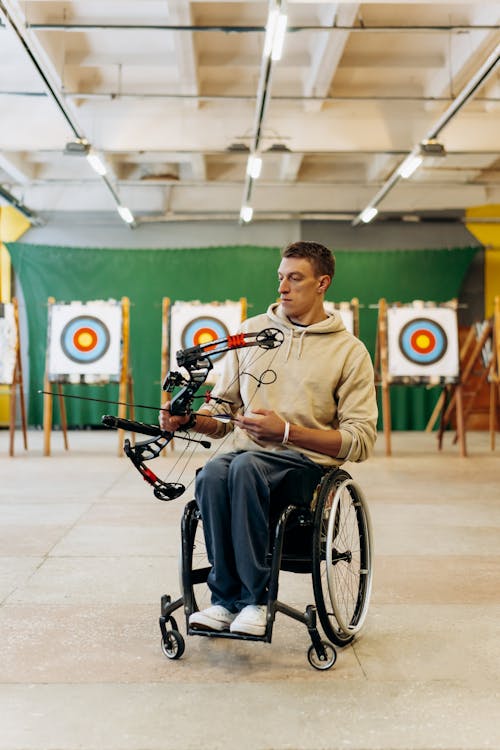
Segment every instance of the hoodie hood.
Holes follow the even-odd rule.
[[[285,314],[280,303],[273,303],[268,307],[267,316],[284,331],[286,342],[286,359],[290,358],[292,350],[294,338],[298,339],[297,358],[302,357],[303,344],[305,336],[320,334],[328,334],[346,332],[345,326],[340,315],[336,313],[326,313],[327,317],[326,319],[308,326],[302,326],[294,324]]]
[[[340,332],[346,330],[340,313],[336,313],[332,314],[325,311],[327,318],[317,323],[304,327],[296,325],[288,319],[284,312],[280,303],[273,303],[268,307],[267,312],[268,317],[281,327],[284,327],[293,331],[304,331],[304,333],[325,334],[330,334],[334,332]]]

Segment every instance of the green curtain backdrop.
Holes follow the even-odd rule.
[[[16,274],[23,291],[27,308],[29,344],[29,424],[41,425],[43,416],[42,397],[36,392],[43,387],[47,330],[47,298],[52,295],[57,301],[87,300],[129,297],[131,302],[131,358],[136,403],[156,405],[160,403],[161,299],[209,301],[248,298],[248,316],[262,312],[277,296],[277,268],[280,259],[279,248],[246,246],[181,249],[118,249],[38,246],[22,243],[10,243],[9,249]],[[382,296],[390,302],[410,302],[415,299],[445,301],[458,296],[461,284],[477,248],[459,248],[440,250],[393,251],[336,251],[337,267],[335,280],[327,295],[328,300],[342,301],[357,297],[360,301],[360,335],[373,356],[378,311],[373,307]],[[396,386],[391,389],[393,429],[423,429],[437,397],[437,389]],[[106,405],[67,399],[68,423],[73,426],[99,425],[102,413],[115,413]],[[117,384],[104,386],[65,386],[65,393],[117,399]],[[154,412],[136,409],[136,418],[146,421],[157,419]],[[55,406],[54,423],[58,424],[60,418]]]

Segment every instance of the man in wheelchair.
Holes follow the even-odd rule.
[[[266,603],[270,571],[267,556],[271,507],[280,503],[308,504],[324,471],[348,461],[364,461],[370,454],[376,438],[377,408],[372,364],[365,345],[346,330],[339,313],[325,312],[323,301],[334,275],[336,261],[330,250],[318,243],[299,241],[284,248],[278,271],[280,301],[270,305],[266,313],[246,320],[242,325],[241,331],[259,331],[273,326],[284,334],[283,345],[250,362],[244,349],[236,349],[226,354],[224,371],[212,393],[225,403],[207,404],[192,417],[170,415],[166,403],[159,415],[162,430],[173,431],[189,423],[189,428],[214,437],[221,437],[234,430],[234,450],[212,458],[197,475],[195,497],[202,517],[208,557],[212,567],[207,582],[211,591],[212,607],[190,614],[189,625],[193,630],[229,631],[235,634],[263,635],[266,628]],[[227,421],[220,421],[221,410],[227,414]]]

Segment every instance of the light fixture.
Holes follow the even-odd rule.
[[[359,217],[362,222],[366,224],[373,220],[378,213],[378,209],[373,206],[367,206],[361,213]]]
[[[250,205],[246,204],[245,204],[241,207],[240,214],[240,218],[242,222],[248,223],[252,220],[253,214],[253,209]]]
[[[280,13],[277,20],[271,55],[271,59],[274,61],[280,60],[282,56],[284,43],[287,27],[287,15],[283,13]]]
[[[84,138],[76,138],[76,139],[65,144],[65,148],[63,153],[66,155],[74,156],[87,156],[90,150],[90,143]]]
[[[96,173],[102,176],[106,175],[107,171],[106,167],[99,155],[92,151],[90,151],[86,156],[87,160]]]
[[[274,7],[276,8],[271,9],[269,13],[266,25],[266,31],[264,43],[264,47],[263,54],[266,58],[270,56],[272,51],[274,39],[279,12],[278,8]]]
[[[429,139],[421,142],[420,145],[420,152],[422,156],[426,157],[442,157],[447,156],[445,146],[440,142],[435,139]]]
[[[250,177],[254,179],[258,179],[260,175],[262,167],[262,158],[252,153],[248,158],[246,170],[246,174]]]
[[[366,212],[369,216],[370,209],[379,204],[387,195],[397,183],[400,178],[404,176],[408,177],[420,165],[421,161],[417,163],[413,162],[411,172],[406,167],[403,171],[403,165],[416,156],[421,158],[425,157],[446,156],[446,149],[437,139],[442,130],[446,127],[462,108],[473,96],[495,70],[500,58],[500,43],[496,47],[450,104],[420,142],[407,156],[403,163],[396,168],[389,176],[372,199],[368,207],[354,218],[351,226],[357,226]]]
[[[240,210],[240,222],[248,223],[252,220],[253,210],[250,205],[253,182],[260,176],[262,165],[262,159],[260,155],[260,143],[267,104],[270,97],[273,63],[281,58],[285,34],[287,29],[286,0],[269,0],[269,9],[258,83],[254,131],[249,149],[250,153],[247,164],[241,209]]]
[[[400,165],[398,168],[397,172],[402,179],[407,179],[416,171],[423,161],[423,157],[419,154],[414,153],[410,153]]]
[[[135,223],[134,217],[129,208],[121,205],[117,205],[117,209],[120,216],[126,223],[131,224]]]
[[[279,7],[275,7],[270,10],[266,26],[266,31],[263,54],[264,58],[270,57],[274,61],[280,60],[282,55],[285,36],[287,28],[287,15]]]

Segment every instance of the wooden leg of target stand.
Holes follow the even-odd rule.
[[[16,388],[15,384],[10,387],[10,400],[9,407],[10,405],[9,433],[9,456],[12,457],[14,456],[14,443],[15,429],[16,407]]]
[[[439,418],[439,424],[437,437],[438,441],[438,450],[441,451],[442,450],[443,436],[446,424],[445,423],[445,415],[447,410],[447,406],[449,391],[449,386],[445,386],[442,393],[443,398],[441,404],[441,408]]]
[[[382,383],[382,401],[383,423],[385,436],[386,456],[392,456],[391,437],[391,412],[389,388],[387,384]]]
[[[19,387],[20,389],[20,397],[21,417],[22,425],[23,439],[24,449],[28,451],[27,430],[27,426],[26,409],[23,389],[23,385],[22,380]]]
[[[44,386],[45,395],[43,400],[44,402],[43,424],[44,434],[44,443],[43,456],[50,456],[51,452],[51,440],[52,420],[53,398],[49,391],[50,382],[45,381]]]
[[[67,418],[66,409],[62,387],[61,383],[58,383],[57,386],[59,409],[60,407],[61,425],[63,433],[64,446],[65,450],[68,450],[67,425]]]
[[[460,382],[456,387],[456,413],[457,431],[460,447],[460,453],[461,457],[467,457],[465,433],[465,421],[463,403],[462,385]]]
[[[495,382],[494,380],[491,380],[489,386],[490,386],[489,417],[490,448],[493,452],[495,450],[496,440],[497,418],[497,401],[500,388],[500,384]]]

